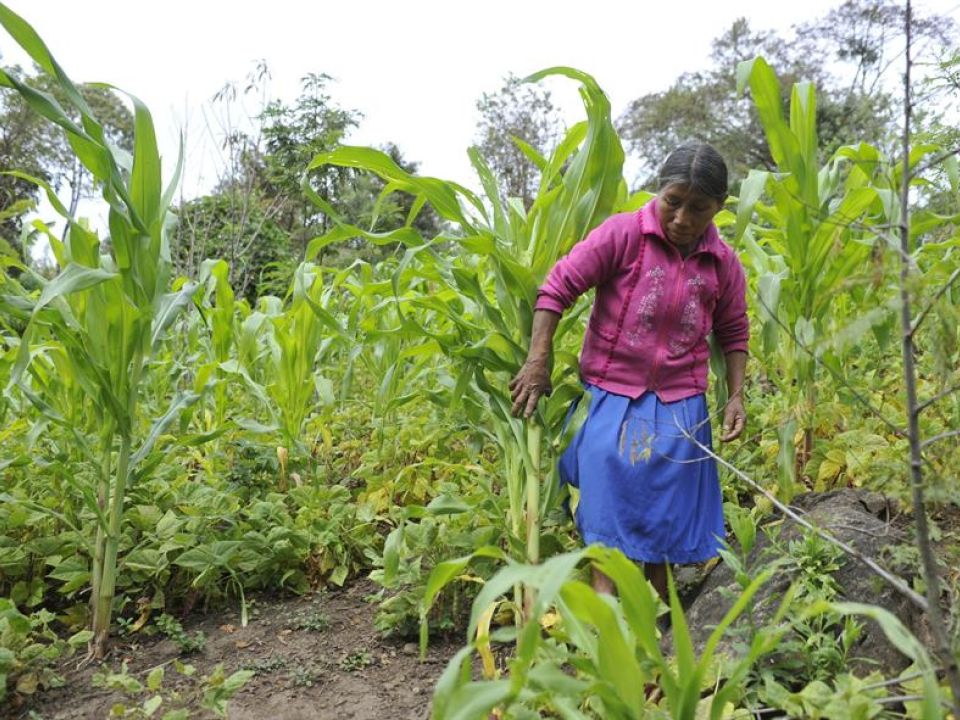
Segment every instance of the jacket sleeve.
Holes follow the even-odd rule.
[[[749,330],[749,323],[747,314],[745,274],[741,263],[732,250],[722,262],[719,275],[719,295],[713,318],[713,329],[715,337],[725,353],[737,351],[748,352]]]
[[[626,249],[627,235],[617,224],[608,220],[590,232],[584,240],[574,246],[570,252],[556,263],[539,289],[535,309],[543,309],[561,313],[573,304],[579,296],[613,276],[621,263]]]

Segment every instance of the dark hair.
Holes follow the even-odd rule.
[[[717,150],[707,143],[699,142],[685,142],[670,153],[659,170],[658,177],[658,191],[671,184],[688,185],[695,190],[709,197],[723,201],[728,191],[728,172],[726,164]]]

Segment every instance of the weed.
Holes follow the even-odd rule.
[[[165,613],[157,617],[156,624],[161,632],[175,643],[182,654],[198,653],[204,650],[206,643],[206,636],[202,631],[198,630],[191,635],[185,632],[181,623],[175,618]]]
[[[312,687],[317,679],[317,673],[313,666],[308,665],[306,666],[298,666],[291,671],[289,678],[294,687]]]
[[[298,630],[305,630],[313,632],[321,632],[325,630],[329,627],[330,623],[328,616],[320,610],[313,610],[306,614],[299,616],[294,627]]]
[[[132,718],[151,718],[161,707],[170,708],[161,716],[165,720],[186,720],[194,715],[193,710],[197,705],[221,718],[226,717],[228,700],[246,684],[253,675],[251,671],[241,670],[227,676],[221,663],[215,666],[209,675],[197,677],[195,666],[175,660],[172,665],[178,675],[189,680],[190,684],[184,689],[168,689],[164,687],[165,669],[163,665],[152,668],[142,681],[130,672],[126,662],[122,663],[118,671],[104,667],[97,671],[92,678],[93,686],[122,692],[126,701],[115,703],[111,708],[109,717]]]
[[[288,663],[287,657],[280,655],[264,658],[259,658],[242,666],[244,670],[248,670],[253,672],[255,676],[258,676],[272,673],[287,667]]]
[[[342,658],[339,664],[340,668],[348,672],[353,672],[364,669],[372,664],[372,659],[368,651],[364,650],[360,650],[349,654]]]

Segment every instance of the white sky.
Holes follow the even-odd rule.
[[[841,0],[742,0],[681,2],[532,0],[484,0],[472,3],[434,0],[328,2],[176,0],[146,3],[135,0],[3,0],[35,27],[74,81],[107,81],[140,96],[153,111],[167,172],[171,170],[181,129],[188,139],[184,191],[188,196],[216,181],[216,168],[202,109],[225,81],[242,81],[257,59],[265,58],[272,72],[271,94],[289,101],[297,95],[299,79],[308,72],[328,73],[337,79],[330,92],[340,105],[361,111],[365,118],[348,142],[375,145],[394,141],[408,159],[421,162],[420,172],[475,185],[465,151],[474,139],[477,116],[475,102],[484,91],[496,91],[507,72],[523,75],[553,65],[570,65],[593,74],[611,98],[615,117],[640,94],[667,88],[680,73],[705,67],[710,41],[740,16],[748,17],[753,28],[787,29],[791,24],[818,17]],[[573,81],[555,80],[549,86],[570,120],[578,119],[578,98]],[[925,0],[916,6],[960,18],[960,0]],[[23,61],[10,38],[0,31],[2,62]]]

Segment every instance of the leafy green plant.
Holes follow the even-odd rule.
[[[164,613],[159,616],[156,621],[157,629],[176,644],[181,654],[201,653],[206,645],[206,635],[198,629],[192,635],[185,632],[181,623],[171,615]]]
[[[503,717],[525,717],[544,710],[566,717],[581,718],[594,714],[614,718],[641,718],[660,709],[667,717],[692,719],[702,712],[717,719],[731,707],[743,691],[741,683],[757,660],[776,646],[780,629],[762,629],[756,634],[747,653],[725,668],[722,677],[716,676],[715,654],[718,642],[732,622],[745,610],[758,588],[771,577],[769,571],[753,580],[708,638],[697,658],[672,578],[670,582],[670,614],[675,655],[670,659],[661,651],[656,623],[660,601],[640,569],[618,551],[595,545],[577,552],[555,556],[538,566],[510,564],[487,582],[474,604],[468,637],[477,639],[453,657],[435,689],[433,718],[479,718],[499,707]],[[538,590],[533,615],[537,620],[518,630],[489,633],[481,625],[489,610],[521,575]],[[509,678],[471,681],[470,658],[474,648],[482,653],[492,640],[516,639],[517,651],[509,666]],[[590,586],[574,577],[580,561],[590,560],[616,583],[619,598],[598,594]],[[701,692],[710,687],[713,692],[701,700]],[[549,627],[549,637],[543,636],[543,626]],[[563,671],[567,666],[574,670],[573,676]]]
[[[31,27],[5,6],[0,4],[0,23],[45,74],[52,78],[80,121],[75,123],[54,98],[27,86],[8,71],[0,71],[0,86],[15,89],[34,110],[61,127],[73,150],[100,186],[109,209],[110,253],[101,255],[98,236],[71,217],[46,182],[27,177],[45,190],[52,205],[66,219],[69,229],[64,242],[48,234],[61,272],[53,281],[35,278],[43,290],[33,303],[8,386],[17,386],[51,422],[69,425],[69,421],[48,404],[24,373],[52,342],[57,370],[73,379],[83,400],[76,405],[90,408],[99,419],[98,447],[90,447],[80,435],[75,436],[82,451],[100,471],[96,487],[82,488],[89,509],[95,516],[98,530],[92,553],[92,657],[102,657],[106,650],[115,590],[119,538],[123,529],[125,501],[129,486],[140,478],[141,465],[166,427],[200,396],[191,391],[178,395],[146,431],[140,394],[153,352],[196,289],[189,283],[166,295],[170,269],[168,236],[171,220],[168,210],[176,182],[162,188],[160,160],[151,113],[134,97],[135,139],[132,160],[108,142],[105,131],[78,90]]]
[[[295,629],[319,633],[328,629],[330,625],[330,619],[322,610],[313,610],[299,617],[294,625]]]
[[[507,382],[525,361],[538,285],[556,261],[626,198],[622,178],[623,151],[611,120],[609,101],[590,75],[568,68],[553,68],[530,76],[532,81],[555,74],[579,81],[588,120],[573,126],[548,159],[521,142],[520,146],[541,171],[540,188],[529,211],[515,199],[502,200],[490,169],[475,148],[469,154],[486,193],[481,197],[458,184],[409,174],[383,153],[369,148],[341,148],[315,157],[308,170],[332,164],[374,172],[387,182],[383,197],[399,191],[416,196],[415,211],[428,202],[455,232],[427,240],[411,225],[417,213],[413,211],[404,227],[389,233],[373,233],[348,224],[304,182],[304,190],[337,225],[330,232],[312,242],[307,253],[311,257],[328,244],[362,237],[377,244],[400,242],[408,249],[393,278],[394,295],[404,321],[400,330],[417,339],[430,351],[445,354],[457,363],[457,381],[450,398],[452,410],[463,408],[463,397],[473,384],[486,399],[487,415],[500,445],[505,493],[509,500],[510,549],[518,545],[529,562],[539,562],[542,517],[557,504],[557,487],[552,458],[560,444],[568,405],[581,392],[576,379],[575,356],[560,353],[554,375],[554,394],[530,423],[512,417]],[[557,343],[578,327],[579,313],[571,313],[560,326]],[[439,243],[451,243],[460,250],[453,263],[438,251]]]
[[[870,260],[884,242],[869,225],[887,225],[895,215],[891,195],[875,185],[878,152],[868,146],[841,148],[826,165],[821,165],[817,135],[817,110],[815,90],[811,83],[796,83],[791,93],[789,119],[784,117],[779,83],[773,71],[761,57],[738,66],[738,88],[749,86],[777,171],[751,171],[741,188],[734,236],[743,244],[745,261],[752,267],[761,329],[761,345],[769,366],[779,368],[781,402],[788,420],[780,429],[781,492],[788,500],[795,491],[797,469],[805,466],[813,447],[818,370],[826,354],[835,368],[851,349],[851,342],[840,343],[838,338],[861,335],[890,318],[892,310],[883,291],[873,286]],[[850,315],[870,299],[874,309],[856,326],[847,327]],[[857,302],[840,318],[834,312],[846,297]],[[799,430],[803,437],[801,454],[796,456],[794,435]],[[765,192],[771,204],[759,202]],[[755,212],[759,222],[750,224]]]
[[[318,679],[316,670],[311,666],[299,666],[291,672],[289,677],[291,682],[294,687],[300,687],[309,688],[314,686]]]
[[[18,697],[29,696],[42,689],[61,686],[63,681],[57,670],[58,663],[63,659],[69,657],[90,639],[90,631],[82,631],[65,640],[59,636],[52,626],[54,621],[54,614],[44,609],[26,616],[20,613],[13,602],[5,598],[0,598],[0,701],[9,702]]]
[[[243,665],[243,669],[252,672],[254,676],[269,674],[288,667],[289,661],[285,656],[279,655],[272,655],[266,658],[259,658]]]
[[[372,658],[368,650],[359,650],[346,655],[339,661],[339,667],[348,672],[353,672],[364,669],[372,663]]]
[[[195,667],[175,660],[173,666],[178,675],[191,681],[184,691],[164,688],[166,673],[164,665],[151,668],[142,681],[129,672],[127,662],[123,662],[118,671],[104,667],[93,674],[92,681],[93,686],[119,691],[127,697],[128,701],[114,704],[110,712],[110,717],[132,718],[152,718],[164,707],[172,707],[160,716],[161,720],[185,720],[193,716],[196,709],[208,710],[222,718],[227,717],[228,702],[255,674],[247,670],[238,670],[227,677],[222,664],[217,664],[209,675],[197,677]]]

